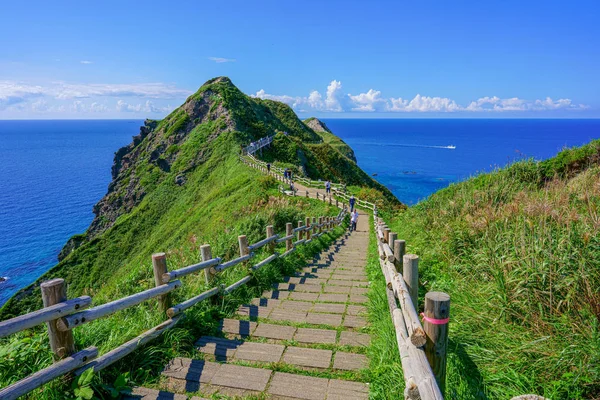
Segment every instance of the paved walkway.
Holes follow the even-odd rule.
[[[187,399],[185,393],[197,392],[207,397],[217,392],[229,396],[262,396],[275,399],[336,400],[368,400],[369,387],[359,370],[368,368],[368,359],[364,354],[371,338],[365,333],[367,324],[366,311],[368,281],[365,270],[369,237],[368,215],[360,214],[358,231],[343,236],[302,271],[278,284],[258,298],[238,309],[236,317],[222,321],[219,337],[201,337],[197,342],[198,356],[194,359],[176,358],[167,365],[163,372],[165,392],[136,387],[131,398],[156,399]]]

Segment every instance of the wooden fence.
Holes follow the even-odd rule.
[[[308,216],[305,223],[299,220],[296,229],[291,222],[287,223],[285,235],[275,234],[272,226],[267,226],[266,238],[254,244],[249,244],[245,235],[238,236],[240,256],[226,262],[220,258],[212,256],[210,245],[200,246],[202,260],[198,263],[171,271],[167,271],[167,261],[165,253],[152,254],[152,260],[155,283],[155,287],[114,301],[89,308],[93,300],[88,295],[67,300],[65,280],[55,279],[40,284],[44,308],[21,316],[0,322],[0,338],[28,329],[43,323],[47,324],[50,344],[55,360],[54,364],[28,377],[0,390],[0,399],[15,399],[63,375],[72,374],[79,375],[89,368],[93,368],[96,372],[105,368],[161,335],[165,331],[177,324],[185,310],[219,293],[225,295],[250,281],[254,272],[278,258],[285,257],[295,251],[298,246],[309,243],[342,223],[347,212],[345,207],[339,205],[341,209],[336,217],[321,217],[311,224]],[[95,320],[139,304],[150,299],[157,299],[161,310],[170,318],[166,321],[118,347],[98,357],[98,350],[95,346],[76,351],[72,329]],[[266,245],[272,255],[249,267],[249,274],[240,280],[227,287],[214,287],[179,304],[172,305],[169,293],[181,287],[182,283],[178,278],[194,273],[204,271],[207,282],[211,281],[216,274],[241,263],[248,261],[255,255],[254,251]],[[275,251],[276,244],[285,243],[285,251],[281,254]]]
[[[240,157],[240,160],[247,165],[259,170],[264,173],[274,177],[278,180],[289,185],[292,182],[298,182],[309,188],[316,188],[321,189],[325,188],[325,182],[314,180],[299,176],[293,177],[293,179],[284,178],[284,169],[271,165],[269,169],[266,162],[256,159],[253,155],[249,154],[248,155]],[[325,197],[337,199],[338,203],[341,198],[346,204],[350,201],[350,196],[344,192],[343,187],[340,183],[331,182],[331,190],[333,194]],[[355,197],[355,205],[360,208],[368,209],[375,212],[377,208],[375,204]],[[315,196],[325,196],[317,192],[315,192]],[[308,197],[308,190],[306,193],[306,197]]]
[[[447,347],[450,299],[448,294],[440,292],[430,292],[426,294],[422,325],[418,313],[418,256],[413,254],[405,254],[406,244],[404,240],[398,240],[396,236],[374,212],[374,225],[377,241],[380,265],[385,278],[387,299],[395,329],[397,342],[405,381],[405,399],[443,400],[446,376],[446,351]]]
[[[251,155],[260,150],[264,147],[269,146],[272,142],[275,136],[275,134],[270,136],[264,137],[255,142],[252,142],[251,144],[247,146],[242,149],[242,154],[245,155]]]

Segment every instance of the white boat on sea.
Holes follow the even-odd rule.
[[[456,146],[454,145],[450,145],[445,147],[448,149],[456,149]]]

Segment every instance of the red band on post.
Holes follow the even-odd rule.
[[[437,325],[443,325],[449,323],[449,318],[441,319],[436,319],[427,317],[424,313],[420,313],[424,321]]]

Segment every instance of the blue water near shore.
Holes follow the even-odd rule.
[[[142,121],[0,121],[0,277],[8,277],[7,281],[0,283],[0,305],[19,289],[32,282],[56,263],[57,254],[70,236],[84,231],[93,219],[92,206],[106,193],[114,152],[131,141],[131,137],[138,134]],[[332,119],[325,123],[354,149],[360,166],[389,188],[403,202],[412,204],[451,183],[523,156],[546,158],[554,155],[565,146],[580,145],[600,136],[600,120],[416,120]]]
[[[57,254],[70,236],[84,232],[93,219],[92,206],[106,193],[111,177],[111,167],[114,153],[118,148],[131,142],[131,137],[137,134],[143,121],[87,121],[0,121],[0,276],[9,278],[0,284],[0,305],[21,288],[31,283],[50,268],[57,263]]]
[[[403,202],[411,205],[453,182],[463,180],[479,172],[489,171],[498,166],[504,166],[508,163],[526,157],[541,159],[552,157],[565,147],[579,146],[600,137],[600,120],[481,119],[324,119],[327,126],[353,148],[360,167],[370,174],[377,174],[374,178],[387,187]]]

